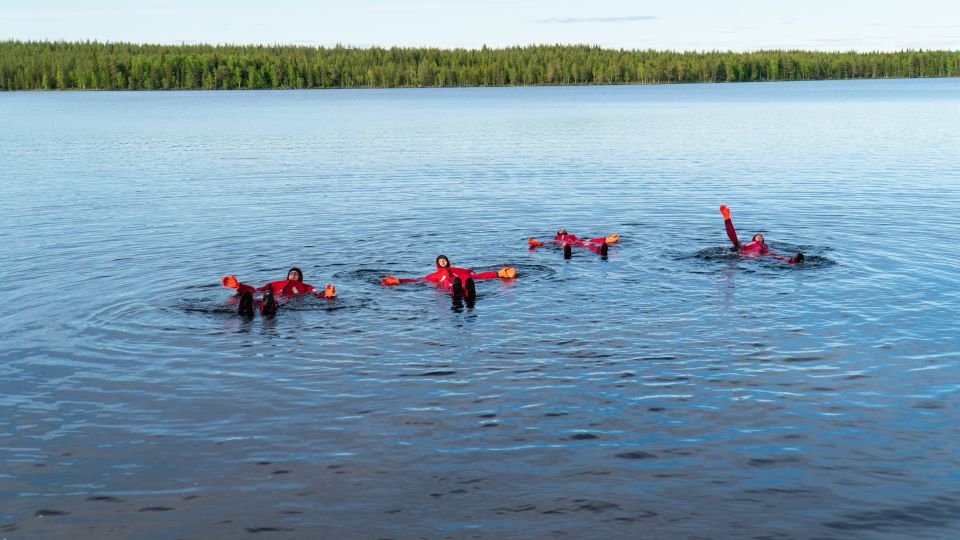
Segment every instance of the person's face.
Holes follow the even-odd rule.
[[[445,258],[439,258],[437,262],[440,267],[443,268],[449,267],[449,261]]]
[[[752,241],[755,242],[763,243],[764,239],[763,235],[758,233],[753,236]]]
[[[568,234],[566,230],[567,229],[560,229],[557,234],[563,236],[567,235]]]
[[[300,281],[302,278],[301,274],[297,271],[295,270],[291,270],[288,274],[288,280],[296,281]]]

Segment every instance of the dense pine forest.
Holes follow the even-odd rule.
[[[323,88],[621,84],[723,82],[960,76],[960,51],[844,52],[789,51],[727,52],[683,52],[652,50],[613,50],[590,46],[545,45],[476,50],[421,48],[371,48],[282,46],[142,45],[129,43],[0,41],[0,90],[68,89],[100,89],[109,90]]]

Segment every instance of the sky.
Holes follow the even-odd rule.
[[[740,51],[766,49],[851,50],[960,49],[960,0],[806,0],[794,3],[781,0],[672,0],[668,1],[582,0],[527,0],[505,1],[454,0],[356,0],[332,2],[313,0],[0,0],[0,40],[72,40],[122,41],[142,43],[205,43],[376,46],[413,46],[478,48],[533,44],[588,44],[611,48]]]

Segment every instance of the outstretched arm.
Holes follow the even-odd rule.
[[[254,292],[257,290],[252,286],[239,282],[233,274],[228,276],[224,276],[221,280],[222,285],[231,288],[236,289],[238,295],[242,294],[245,292]]]
[[[619,239],[619,234],[614,234],[604,237],[593,238],[588,240],[589,243],[598,244],[604,244],[602,243],[611,244],[616,243]]]
[[[301,282],[296,286],[300,293],[317,293],[318,291],[312,285]]]
[[[495,278],[512,279],[516,277],[516,269],[505,265],[501,270],[476,273],[471,272],[469,277],[475,280],[480,279],[491,279]]]
[[[403,283],[412,283],[425,281],[428,278],[397,278],[391,275],[388,275],[380,280],[381,285],[397,285]]]
[[[740,249],[740,243],[730,217],[730,209],[725,205],[720,205],[720,211],[724,218],[725,229],[730,240],[735,248]]]
[[[531,237],[529,238],[528,239],[528,246],[529,244],[531,250],[537,247],[543,246],[545,242],[541,242]],[[548,240],[547,243],[551,242],[555,242],[555,240]]]
[[[437,271],[429,274],[421,278],[397,278],[391,275],[388,275],[381,279],[381,285],[397,285],[403,283],[413,283],[429,281],[441,284],[445,284],[448,280],[449,275],[449,271],[437,269]]]

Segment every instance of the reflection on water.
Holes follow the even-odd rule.
[[[922,80],[695,86],[286,92],[20,93],[0,95],[3,228],[7,236],[3,281],[10,287],[0,329],[0,398],[7,426],[0,438],[6,456],[0,530],[9,538],[236,537],[251,533],[292,537],[824,537],[950,537],[957,529],[958,343],[957,206],[960,201],[957,80]],[[338,299],[301,298],[285,305],[274,319],[238,318],[218,278],[227,273],[257,285],[281,278],[294,263],[312,285],[336,284]],[[382,288],[380,276],[424,276],[438,253],[477,271],[515,265],[519,279],[479,281],[476,305],[452,306],[449,293],[423,283]],[[762,231],[776,252],[808,254],[804,265],[738,257],[729,250],[718,205],[729,204],[743,233]],[[561,226],[580,236],[620,233],[606,260],[589,251],[528,250],[526,237],[549,237]]]

